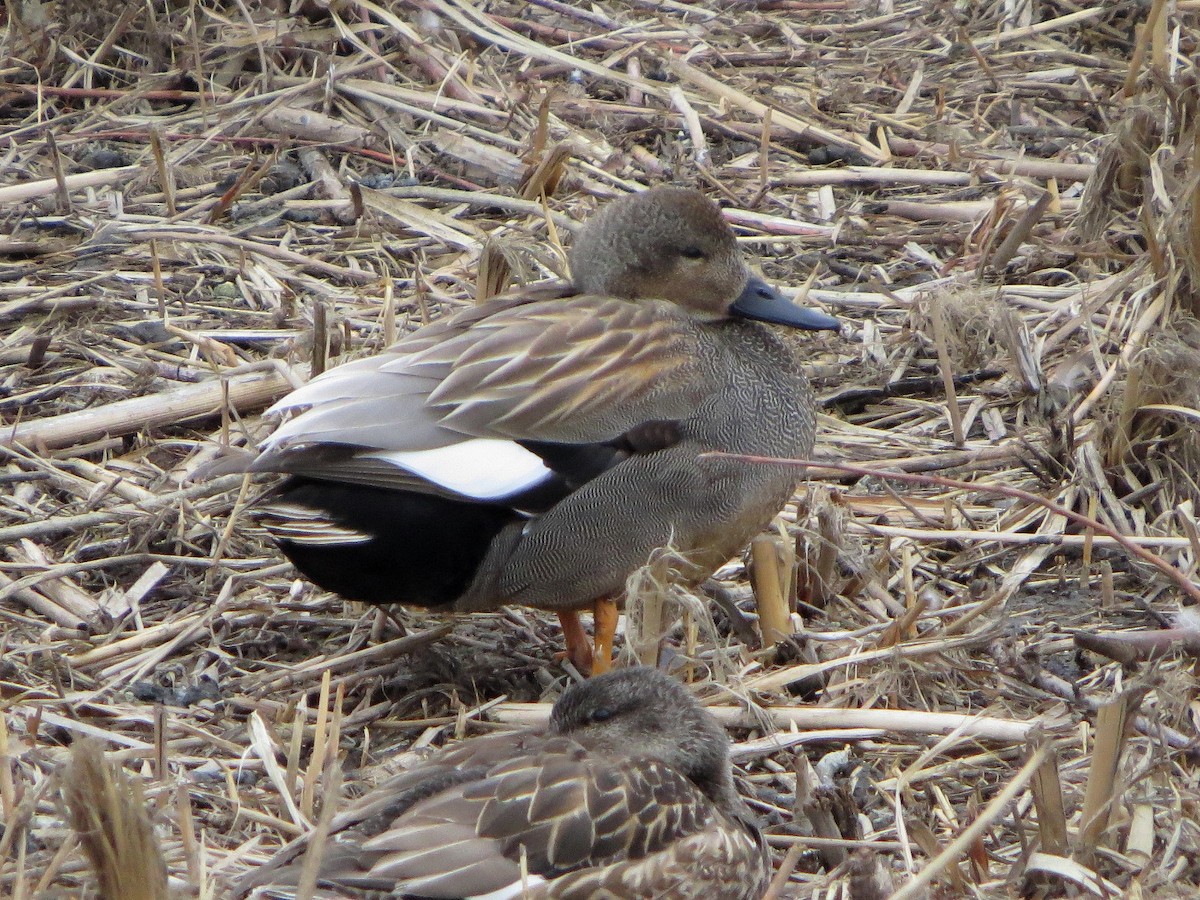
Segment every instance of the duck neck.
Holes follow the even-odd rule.
[[[804,456],[811,449],[813,430],[813,401],[812,390],[796,355],[784,340],[763,324],[734,319],[708,325],[717,340],[705,342],[712,354],[710,365],[722,385],[708,401],[709,410],[702,418],[708,433],[697,436],[700,441],[727,451],[786,457]]]

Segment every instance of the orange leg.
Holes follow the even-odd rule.
[[[601,599],[594,602],[594,661],[592,669],[592,675],[602,674],[611,668],[614,637],[618,619],[618,610],[615,601],[608,599]]]
[[[557,614],[563,631],[566,648],[565,656],[581,673],[586,674],[593,670],[593,658],[591,644],[581,622],[577,611],[558,611]]]

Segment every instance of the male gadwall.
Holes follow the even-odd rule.
[[[765,845],[732,781],[726,733],[681,684],[655,669],[639,667],[614,671],[569,688],[553,707],[548,730],[502,733],[468,740],[377,786],[336,816],[320,850],[316,897],[355,897],[378,891],[394,897],[446,898],[476,897],[581,900],[585,898],[759,900],[771,873]],[[301,837],[235,886],[236,897],[293,898],[309,841]]]
[[[780,457],[807,457],[815,438],[813,393],[791,348],[754,319],[804,329],[838,329],[837,319],[795,306],[751,274],[717,206],[693,190],[663,187],[624,197],[603,207],[579,233],[569,254],[574,281],[522,289],[419,329],[377,356],[348,363],[326,372],[275,405],[273,412],[298,412],[267,439],[251,469],[292,475],[256,515],[300,571],[319,585],[350,599],[469,612],[516,604],[558,611],[570,657],[585,669],[593,657],[576,612],[596,609],[596,673],[608,667],[618,599],[628,578],[659,548],[670,545],[689,563],[683,577],[697,584],[739,551],[782,507],[797,486],[797,470],[700,457],[712,450]]]

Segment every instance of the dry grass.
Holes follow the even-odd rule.
[[[1101,895],[1191,897],[1200,887],[1195,724],[1197,625],[1174,614],[1195,601],[1200,415],[1200,151],[1197,140],[1199,4],[950,3],[789,0],[714,3],[397,0],[383,4],[57,3],[8,0],[0,40],[0,484],[0,893],[17,897],[96,896],[56,779],[73,740],[93,736],[141,785],[178,896],[222,896],[223,882],[317,822],[336,772],[355,790],[421,747],[543,713],[566,677],[551,657],[558,638],[548,617],[522,609],[450,623],[402,612],[410,634],[299,581],[243,516],[260,487],[234,477],[188,480],[223,445],[251,445],[267,431],[263,408],[315,369],[384,347],[397,333],[475,300],[507,285],[561,270],[566,233],[601,201],[641,183],[693,184],[723,202],[764,274],[845,318],[854,334],[801,339],[825,407],[817,459],[969,481],[905,483],[821,467],[784,520],[798,551],[800,630],[794,646],[759,652],[736,636],[747,624],[689,599],[669,642],[735,730],[738,761],[779,856],[778,897]],[[742,564],[721,573],[742,613],[753,609]]]
[[[69,763],[62,769],[63,796],[70,813],[72,826],[97,878],[99,897],[103,900],[165,900],[169,898],[167,872],[140,785],[131,781],[123,771],[106,761],[97,741],[83,737],[73,743]]]

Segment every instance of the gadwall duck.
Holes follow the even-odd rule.
[[[291,475],[256,515],[300,571],[316,583],[352,600],[470,612],[517,604],[557,611],[563,624],[569,657],[585,669],[593,657],[576,612],[596,608],[596,672],[608,667],[618,599],[628,578],[659,548],[671,545],[687,563],[682,577],[697,584],[734,555],[779,511],[797,486],[797,470],[700,457],[711,450],[790,458],[807,456],[814,441],[814,398],[799,361],[787,344],[753,319],[803,329],[838,329],[837,319],[792,304],[750,272],[718,207],[694,190],[663,187],[624,197],[603,207],[582,229],[569,252],[573,281],[525,288],[419,329],[381,354],[330,369],[274,406],[272,413],[297,413],[267,439],[251,469]]]
[[[470,739],[379,785],[334,817],[319,857],[316,897],[354,897],[376,892],[395,897],[448,898],[663,898],[721,900],[759,900],[771,873],[765,845],[732,781],[727,734],[680,683],[653,668],[638,667],[613,671],[567,689],[552,709],[548,730],[501,733]],[[234,886],[236,897],[293,898],[309,841],[301,837]]]

